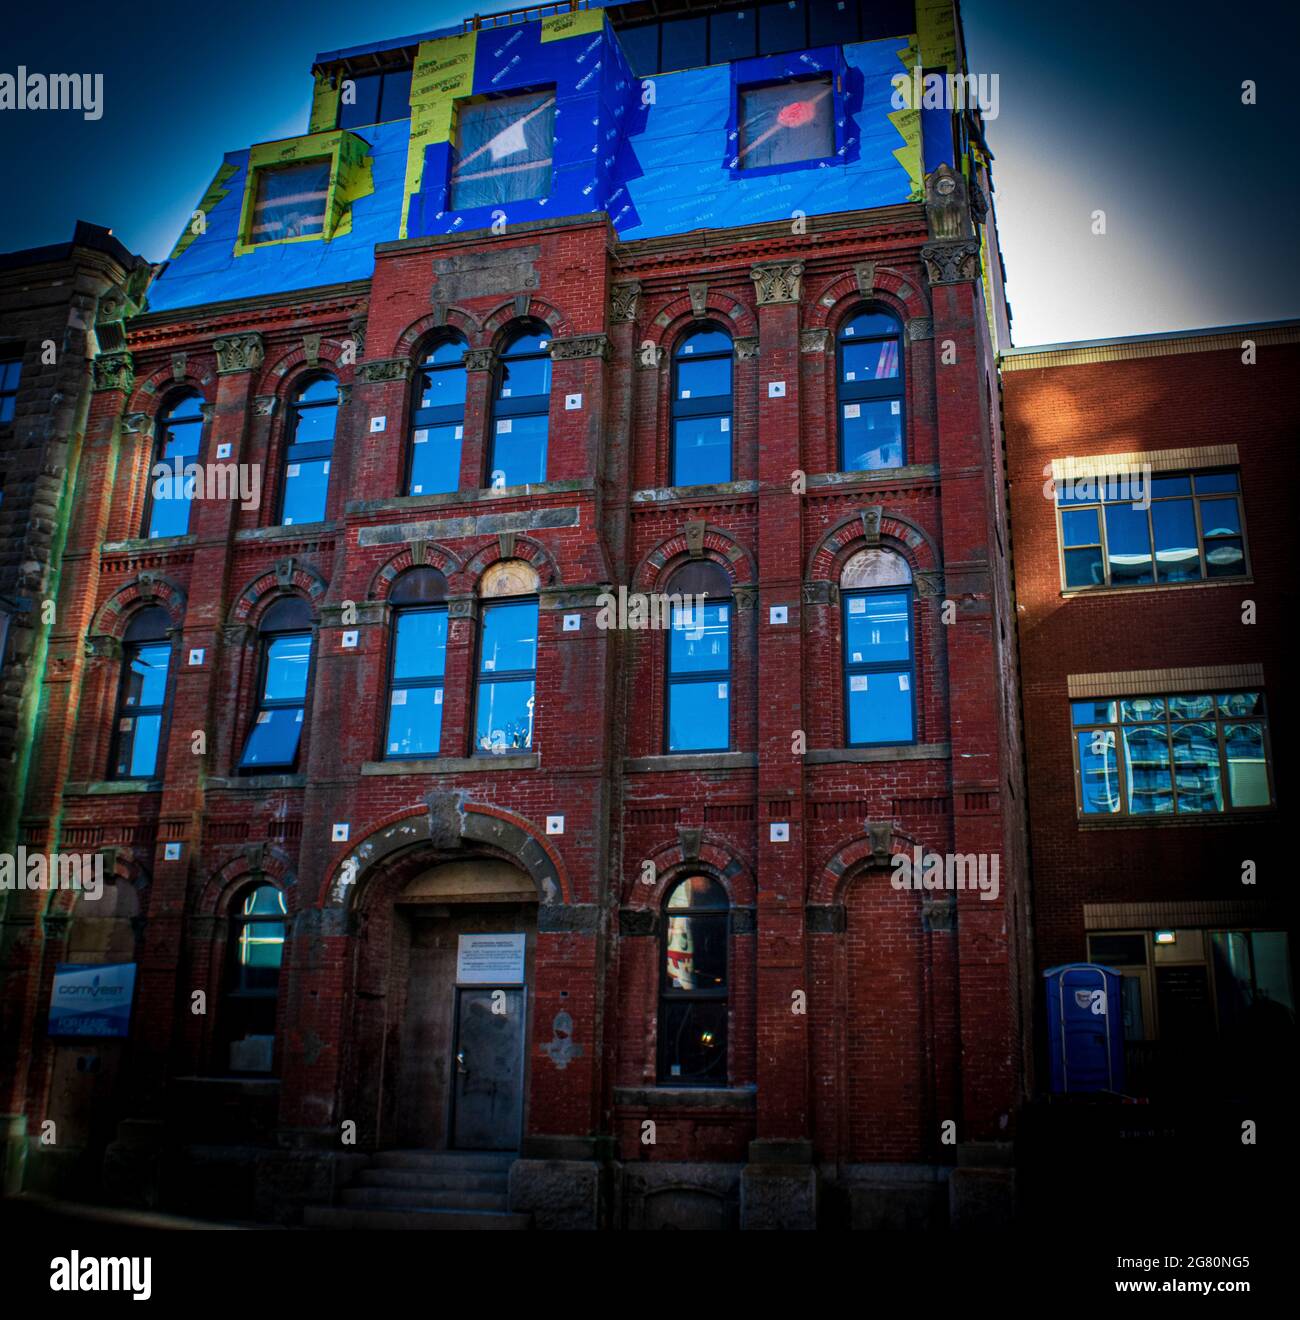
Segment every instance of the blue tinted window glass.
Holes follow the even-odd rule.
[[[641,26],[621,29],[618,33],[618,40],[622,46],[633,74],[639,78],[658,72],[659,26],[655,22]]]
[[[1271,802],[1262,726],[1258,724],[1233,724],[1225,726],[1224,737],[1231,799],[1233,807],[1267,806]]]
[[[1195,476],[1195,489],[1198,494],[1232,492],[1236,492],[1239,486],[1237,473],[1232,472],[1225,473],[1199,474]]]
[[[386,122],[408,118],[411,114],[409,101],[413,69],[386,72],[383,76],[377,122]]]
[[[164,701],[171,650],[170,644],[161,643],[136,647],[130,662],[130,672],[124,700],[127,706],[151,707],[162,705]]]
[[[531,746],[534,705],[534,679],[509,681],[479,681],[475,738],[477,751],[497,754],[526,749]]]
[[[463,405],[466,394],[466,373],[464,369],[453,366],[421,372],[421,384],[417,408],[422,409]]]
[[[332,441],[335,434],[337,411],[337,405],[316,405],[297,408],[293,430],[292,443],[297,444],[319,443]]]
[[[911,672],[886,670],[848,674],[848,731],[850,744],[881,743],[895,744],[911,742],[913,735]]]
[[[145,714],[124,719],[122,724],[131,726],[121,732],[121,753],[123,757],[118,766],[119,775],[132,778],[152,778],[157,770],[162,721],[162,714]]]
[[[664,21],[662,26],[661,71],[665,72],[705,66],[707,62],[707,19],[701,16]]]
[[[425,365],[452,365],[462,362],[467,348],[466,343],[459,339],[452,339],[442,341],[436,345],[426,354]]]
[[[529,398],[549,395],[551,384],[551,360],[548,355],[538,357],[503,360],[498,388],[498,397],[502,399],[519,398]]]
[[[1158,577],[1161,582],[1170,582],[1201,579],[1200,554],[1198,550],[1195,517],[1191,498],[1184,500],[1159,500],[1152,504],[1151,513]]]
[[[345,79],[340,85],[339,127],[346,129],[378,122],[381,74],[369,74]]]
[[[675,607],[672,612],[669,651],[669,668],[673,675],[728,670],[730,663],[730,633],[731,603],[703,604],[694,603],[690,606]]]
[[[481,674],[505,673],[513,671],[530,671],[536,667],[538,608],[535,600],[485,606],[480,665]]]
[[[1153,726],[1128,726],[1123,729],[1125,770],[1128,793],[1128,812],[1144,814],[1166,814],[1173,811],[1173,800],[1169,745],[1165,725],[1161,724]]]
[[[1152,581],[1152,558],[1149,527],[1145,510],[1128,503],[1106,505],[1105,518],[1109,569],[1112,583],[1116,585]]]
[[[1116,703],[1105,701],[1076,701],[1071,703],[1072,722],[1075,726],[1090,724],[1113,723],[1117,720]]]
[[[733,347],[731,339],[725,332],[715,329],[702,329],[691,333],[679,343],[675,356],[679,358],[695,357],[706,354],[730,353]]]
[[[446,610],[420,611],[403,611],[398,614],[394,647],[393,682],[419,677],[441,677],[445,672],[445,663],[448,615]]]
[[[311,634],[291,634],[273,638],[267,647],[264,699],[268,701],[285,700],[303,700],[306,694],[311,648]]]
[[[1069,509],[1062,512],[1061,516],[1064,545],[1068,547],[1094,545],[1100,545],[1098,510],[1095,508]]]
[[[1097,546],[1080,549],[1067,549],[1064,554],[1066,588],[1078,588],[1104,585],[1104,571],[1101,548]]]
[[[292,525],[318,521],[325,517],[330,465],[330,460],[288,462],[286,469],[283,504],[282,525]]]
[[[1085,814],[1116,814],[1122,809],[1114,731],[1098,730],[1078,734],[1077,739],[1083,809]]]
[[[730,417],[685,417],[674,422],[673,470],[672,483],[680,486],[723,483],[732,480]]]
[[[491,481],[494,486],[512,486],[545,481],[548,428],[548,417],[545,413],[498,419],[494,427],[492,454],[490,462]]]
[[[725,397],[729,402],[732,391],[732,359],[730,355],[723,357],[708,357],[696,360],[688,358],[679,359],[677,367],[676,398],[682,400]]]
[[[463,424],[456,423],[442,426],[417,427],[412,431],[411,466],[408,495],[422,495],[453,492],[459,488],[463,437]]]
[[[842,421],[843,469],[847,471],[868,470],[902,466],[902,427],[901,402],[895,399],[845,403],[841,405]]]
[[[899,352],[897,339],[844,342],[841,357],[842,381],[850,383],[896,378],[899,374]]]
[[[443,689],[441,685],[405,688],[395,685],[391,695],[386,740],[386,754],[393,757],[412,756],[430,757],[439,755],[443,704]]]
[[[847,597],[845,637],[846,660],[849,665],[876,663],[910,659],[910,593],[879,593]]]
[[[723,750],[729,747],[729,712],[730,682],[725,679],[701,681],[674,682],[669,685],[668,748],[669,752],[685,752],[705,750]]]
[[[296,757],[303,721],[303,707],[288,707],[260,711],[247,741],[241,762],[243,767],[287,766],[292,765]]]
[[[1223,810],[1218,737],[1215,723],[1175,724],[1172,734],[1175,781],[1177,792],[1177,809],[1180,814],[1196,814]]]
[[[1241,531],[1240,511],[1236,499],[1213,499],[1200,501],[1202,529],[1205,536],[1239,535]]]

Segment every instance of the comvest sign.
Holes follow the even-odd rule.
[[[126,1037],[129,1033],[129,1023],[136,971],[136,963],[108,964],[61,964],[56,965],[47,1030],[50,1036],[77,1037]]]

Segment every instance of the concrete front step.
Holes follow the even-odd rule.
[[[432,1150],[390,1150],[376,1153],[371,1160],[374,1168],[404,1169],[413,1171],[444,1172],[458,1170],[478,1172],[498,1171],[505,1172],[518,1157],[515,1152],[441,1151]]]
[[[508,1184],[508,1173],[505,1169],[480,1172],[456,1169],[443,1171],[415,1170],[400,1168],[370,1168],[359,1171],[355,1184],[365,1187],[410,1188],[432,1191],[506,1192]]]
[[[408,1188],[362,1186],[344,1189],[340,1197],[343,1206],[370,1208],[493,1211],[504,1212],[507,1208],[507,1196],[504,1190],[496,1192],[453,1190],[427,1190]]]
[[[490,1230],[495,1231],[526,1230],[532,1227],[530,1215],[479,1211],[423,1210],[390,1210],[350,1207],[306,1207],[304,1222],[307,1228],[345,1230]]]

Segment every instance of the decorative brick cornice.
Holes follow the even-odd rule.
[[[266,355],[262,335],[258,332],[245,332],[238,334],[222,336],[214,340],[212,346],[216,357],[218,374],[230,374],[254,370],[261,366]]]
[[[390,358],[370,361],[360,364],[358,371],[359,379],[365,383],[384,383],[409,380],[411,374],[412,364],[408,358]]]
[[[979,245],[972,240],[930,242],[922,247],[922,256],[926,266],[928,280],[931,286],[966,282],[977,278],[979,274]]]
[[[789,264],[756,266],[749,272],[755,287],[756,303],[761,306],[798,302],[801,290],[801,279],[804,269],[802,261]]]
[[[575,336],[552,340],[550,350],[552,360],[569,360],[590,358],[609,359],[610,347],[608,337],[603,334]]]

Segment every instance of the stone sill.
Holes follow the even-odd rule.
[[[808,489],[862,484],[875,485],[885,483],[925,481],[936,480],[939,476],[939,468],[933,464],[914,464],[893,468],[866,469],[817,474],[810,474],[807,479]]]
[[[243,776],[213,777],[208,780],[206,787],[214,791],[266,791],[276,789],[287,789],[306,788],[307,778],[305,774],[268,774]]]
[[[108,781],[93,781],[67,784],[64,790],[65,796],[113,795],[150,792],[160,792],[164,786],[161,780],[112,780]]]
[[[362,515],[383,512],[398,512],[473,506],[483,502],[595,491],[594,481],[584,478],[535,483],[506,487],[473,488],[436,494],[399,496],[370,500],[349,501],[344,510],[349,515]]]
[[[233,539],[238,542],[256,542],[303,539],[338,533],[340,526],[339,522],[332,520],[323,520],[301,524],[282,524],[266,527],[248,528],[236,531]]]
[[[737,496],[758,494],[759,486],[758,481],[737,481],[733,482],[659,488],[646,488],[634,491],[631,498],[633,504],[647,504],[680,501],[703,503],[731,499]]]
[[[366,761],[361,767],[361,775],[439,775],[477,773],[481,771],[504,771],[537,769],[540,765],[540,753],[528,753],[458,757],[416,758],[405,760]]]
[[[733,1088],[653,1086],[649,1087],[615,1087],[614,1102],[617,1107],[663,1109],[667,1108],[678,1109],[685,1108],[724,1111],[756,1111],[756,1087],[737,1087]]]
[[[757,754],[745,752],[716,752],[712,753],[684,753],[624,759],[623,773],[714,771],[757,769]]]
[[[152,538],[134,538],[122,541],[103,543],[100,548],[102,553],[107,554],[125,553],[136,554],[148,551],[163,551],[196,545],[198,537],[191,532],[181,536]]]
[[[805,764],[813,765],[847,763],[880,763],[919,760],[942,760],[951,758],[951,745],[948,741],[930,744],[913,744],[870,747],[820,749],[809,750],[804,757]]]

